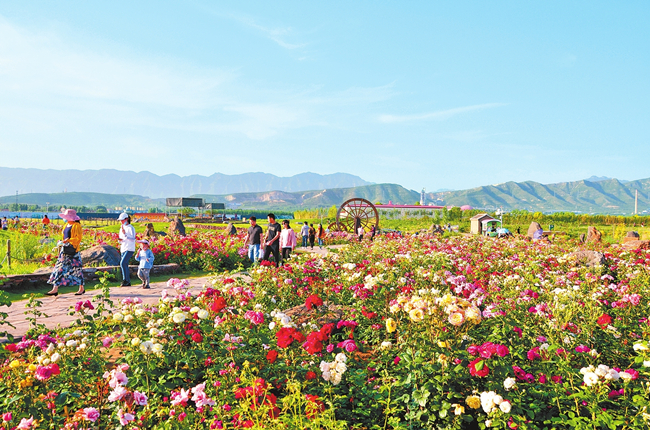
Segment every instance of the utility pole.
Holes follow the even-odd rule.
[[[637,215],[638,213],[638,190],[635,190],[635,205],[634,214]]]

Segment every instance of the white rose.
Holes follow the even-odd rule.
[[[135,347],[136,346],[138,346],[141,342],[141,340],[140,339],[136,337],[137,338],[133,338],[131,342],[131,345]]]
[[[51,361],[51,360],[46,358],[46,359],[43,360],[42,364],[45,366],[49,365]]]
[[[644,361],[643,364],[644,367],[650,367],[650,360],[648,361]]]
[[[122,313],[118,312],[113,315],[113,320],[116,321],[123,321],[124,317],[124,315]]]
[[[632,379],[632,375],[626,372],[620,372],[618,376],[626,382],[631,380]]]
[[[272,330],[276,327],[276,323],[274,322],[270,322],[268,326],[270,330]]]
[[[76,347],[78,344],[79,343],[75,340],[70,340],[66,342],[66,346],[69,347]]]
[[[193,313],[198,313],[200,309],[199,307],[195,306],[190,309],[190,313],[195,314]]]
[[[648,351],[649,349],[645,344],[641,343],[635,343],[633,347],[634,350],[637,351]]]
[[[511,409],[511,405],[509,401],[503,401],[499,406],[500,410],[504,413],[510,413]]]
[[[129,314],[124,317],[124,321],[126,322],[130,322],[134,320],[134,317],[133,316]]]
[[[178,324],[179,324],[184,322],[186,318],[184,314],[185,313],[174,313],[172,317],[173,321]]]
[[[59,353],[55,353],[51,356],[50,360],[52,363],[56,363],[61,357]]]
[[[50,355],[55,351],[55,347],[54,344],[50,344],[46,350],[47,354]]]
[[[198,311],[197,316],[201,319],[203,320],[208,318],[209,317],[209,313],[207,310],[203,309],[202,309]]]
[[[161,354],[163,350],[163,346],[161,344],[157,343],[155,344],[154,344],[152,348],[152,352],[155,354]]]
[[[153,328],[150,328],[149,333],[152,337],[153,336],[157,335],[159,331],[156,327],[151,327]]]
[[[151,354],[153,347],[153,343],[149,341],[144,341],[140,346],[140,350],[145,354]]]
[[[86,349],[87,345],[85,343],[81,343],[78,348],[78,350],[81,350]]]
[[[595,373],[591,372],[586,372],[583,379],[585,384],[588,386],[591,386],[597,384],[599,380],[598,376]]]
[[[347,361],[347,357],[344,353],[340,352],[342,353],[338,353],[335,357],[335,361],[344,363]]]
[[[135,315],[139,317],[145,314],[145,311],[142,309],[138,309],[135,311]]]
[[[508,390],[512,389],[516,384],[516,379],[511,377],[509,377],[505,379],[503,384],[505,389]]]

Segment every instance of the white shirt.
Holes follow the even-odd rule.
[[[121,245],[120,252],[123,253],[129,251],[135,252],[136,246],[136,235],[134,227],[130,224],[124,224],[120,230],[119,234],[119,238]]]

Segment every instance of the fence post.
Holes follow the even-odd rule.
[[[7,259],[8,267],[11,268],[11,241],[9,238],[7,241]]]

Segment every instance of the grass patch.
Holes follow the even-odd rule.
[[[50,285],[41,284],[31,287],[22,289],[8,290],[4,291],[12,302],[16,302],[26,300],[30,294],[36,294],[37,298],[48,297],[44,294],[51,289]],[[212,273],[203,271],[197,271],[197,272],[162,275],[151,276],[150,283],[160,282],[166,282],[171,278],[190,279],[208,276]],[[72,286],[64,287],[62,286],[58,288],[59,294],[71,294],[79,290],[77,286]],[[87,281],[84,288],[88,291],[96,290],[100,288],[99,281]],[[118,288],[121,281],[119,281],[119,276],[110,282],[110,286]],[[140,281],[137,277],[132,277],[132,282],[134,286],[139,285]],[[134,287],[125,287],[129,289]]]

